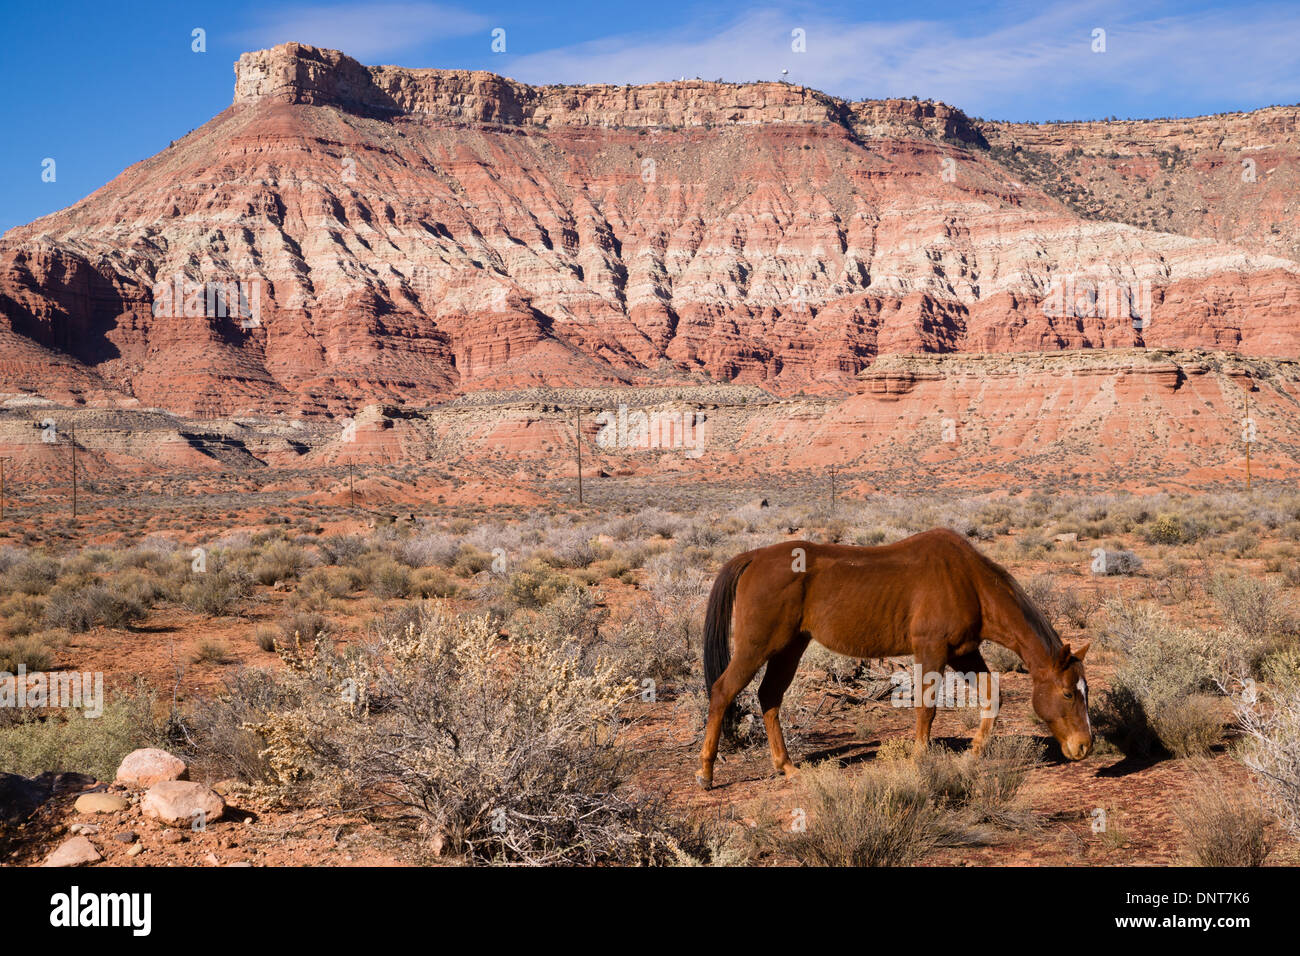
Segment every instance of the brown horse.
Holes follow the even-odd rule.
[[[758,690],[774,767],[790,776],[798,772],[786,750],[779,721],[779,707],[808,643],[814,639],[832,651],[859,658],[913,654],[918,669],[926,675],[939,675],[946,668],[987,676],[988,668],[978,648],[987,639],[1014,650],[1026,664],[1033,682],[1033,706],[1072,761],[1084,758],[1093,746],[1083,662],[1089,644],[1072,652],[1008,572],[951,530],[934,529],[883,547],[856,547],[791,541],[737,555],[724,566],[711,589],[705,627],[704,664],[709,710],[697,782],[710,788],[724,719],[734,714],[734,699],[765,663],[767,668]],[[916,704],[915,738],[919,749],[927,746],[936,707],[921,697]],[[991,736],[997,714],[985,711],[972,744],[978,753]]]

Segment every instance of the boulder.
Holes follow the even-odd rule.
[[[124,810],[129,806],[129,802],[122,795],[100,792],[82,794],[74,803],[74,808],[77,812],[90,814],[107,813],[116,813]]]
[[[225,803],[221,796],[202,784],[185,781],[164,781],[151,786],[141,801],[141,810],[146,817],[170,825],[190,827],[195,820],[202,820],[205,825],[221,818],[225,808]]]
[[[117,771],[116,782],[129,786],[142,787],[149,787],[160,782],[182,780],[187,777],[187,766],[182,760],[165,751],[154,748],[146,748],[133,751],[123,759]]]
[[[64,842],[49,855],[41,865],[45,867],[71,867],[100,861],[102,857],[91,842],[84,836],[76,836]]]

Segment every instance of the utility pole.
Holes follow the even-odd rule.
[[[75,425],[71,425],[70,430],[71,466],[72,488],[72,516],[75,522],[78,516],[77,480],[76,459],[76,453],[77,447],[75,435]]]
[[[577,483],[578,497],[578,504],[582,505],[583,501],[582,465],[581,448],[581,413],[579,409],[576,413],[576,436]]]
[[[4,466],[5,462],[11,460],[6,457],[0,457],[0,521],[4,518],[5,495],[4,476]]]
[[[830,465],[828,469],[830,480],[830,500],[832,511],[836,503],[836,485],[837,469],[835,465]]]
[[[1246,391],[1246,415],[1244,433],[1246,448],[1245,452],[1246,470],[1246,491],[1251,491],[1251,449],[1254,439],[1253,423],[1251,419],[1250,408],[1250,384]]]

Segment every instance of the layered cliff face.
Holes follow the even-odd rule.
[[[1152,229],[1214,239],[1295,261],[1300,259],[1300,105],[1187,119],[1036,124],[985,124],[980,127],[998,160],[1088,218],[1125,222]]]
[[[1197,237],[1084,218],[1074,199],[996,159],[1017,154],[1002,127],[977,124],[945,105],[898,100],[851,103],[788,84],[663,83],[640,87],[530,87],[488,73],[365,67],[337,52],[290,44],[240,57],[234,104],[213,120],[69,209],[8,232],[0,242],[0,392],[33,392],[60,401],[137,404],[208,416],[246,410],[347,413],[373,400],[421,404],[466,391],[534,386],[637,386],[713,379],[761,386],[778,394],[851,392],[855,376],[882,354],[1053,350],[1145,346],[1221,348],[1257,355],[1295,355],[1300,344],[1300,267],[1267,226],[1242,223],[1228,192],[1216,214],[1238,224]],[[1295,174],[1294,153],[1281,151],[1265,174],[1273,184]]]

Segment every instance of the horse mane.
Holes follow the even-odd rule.
[[[1010,572],[996,562],[981,553],[976,549],[995,576],[1007,586],[1030,628],[1041,641],[1048,652],[1054,655],[1062,649],[1064,644],[1054,627]]]

